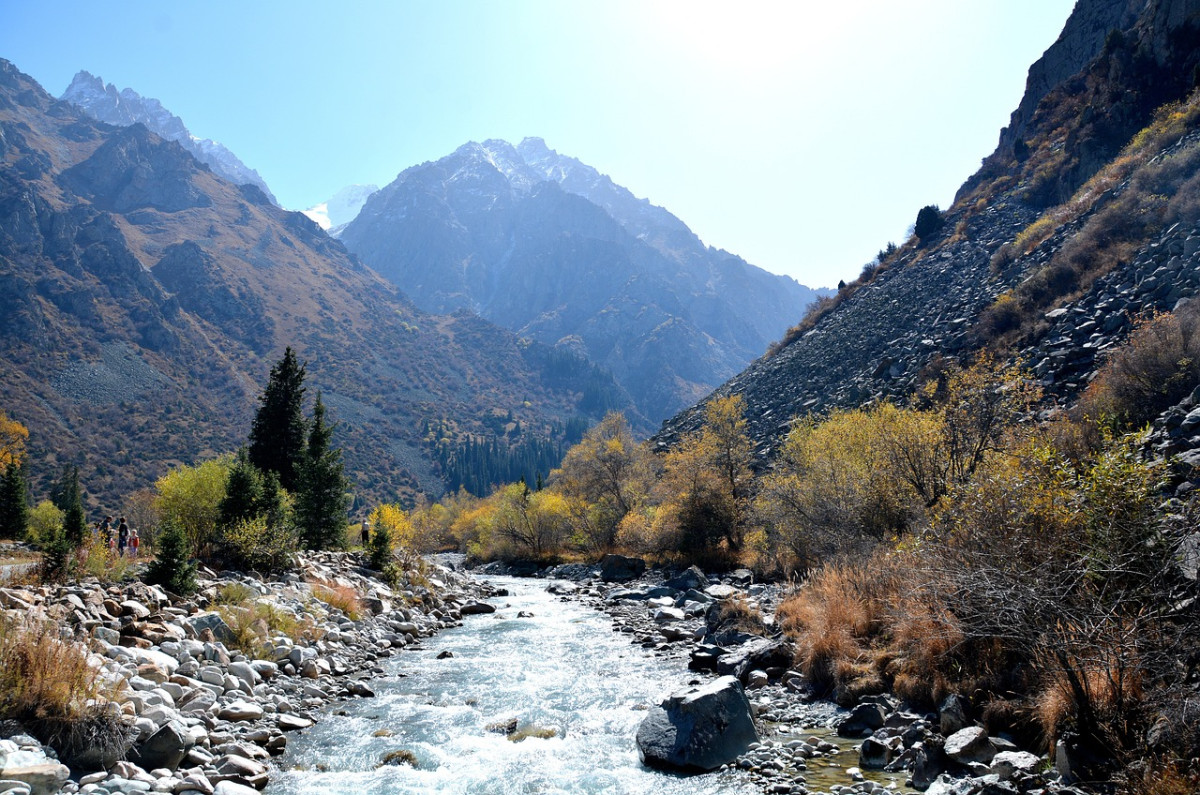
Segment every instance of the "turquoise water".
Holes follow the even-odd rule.
[[[651,770],[641,765],[633,737],[648,707],[693,679],[681,661],[649,657],[624,634],[614,632],[606,615],[546,593],[544,581],[498,579],[513,595],[494,599],[497,614],[466,617],[464,625],[424,641],[425,649],[404,652],[387,662],[388,674],[371,684],[378,697],[338,705],[347,715],[326,714],[318,726],[290,737],[289,751],[280,760],[286,772],[276,774],[266,792],[270,795],[309,793],[380,795],[387,793],[476,793],[494,795],[537,793],[636,795],[746,794],[758,792],[744,777],[732,773],[679,777]],[[553,730],[555,736],[514,742],[487,727],[515,719],[520,729]],[[399,749],[414,754],[418,765],[379,765],[385,754]],[[447,649],[455,656],[438,660],[436,656]],[[517,618],[518,611],[530,611],[534,617]]]

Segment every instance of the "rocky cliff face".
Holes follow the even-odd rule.
[[[79,71],[60,99],[77,107],[92,118],[110,124],[123,127],[141,124],[161,138],[179,143],[199,161],[210,167],[218,175],[236,184],[251,184],[258,188],[275,204],[274,197],[258,173],[246,165],[228,149],[218,142],[193,136],[180,118],[169,111],[156,99],[143,97],[131,88],[121,90],[86,71]]]
[[[397,494],[440,491],[440,475],[423,428],[434,422],[444,435],[487,434],[493,416],[511,414],[524,433],[546,438],[589,409],[581,404],[596,375],[582,359],[566,360],[474,316],[443,317],[423,313],[301,214],[282,211],[253,185],[236,186],[216,175],[175,142],[164,140],[140,125],[113,129],[54,99],[9,63],[0,63],[0,406],[29,427],[32,473],[39,487],[67,462],[80,464],[83,482],[93,496],[114,510],[117,497],[151,483],[169,467],[232,450],[243,441],[267,371],[289,344],[309,363],[310,388],[321,391],[337,422],[349,473],[365,498],[394,499]]]
[[[817,321],[788,336],[779,348],[721,386],[714,395],[743,395],[760,462],[766,465],[797,417],[884,399],[904,400],[942,358],[967,359],[987,345],[1022,362],[1059,403],[1071,404],[1103,361],[1104,352],[1123,341],[1134,319],[1148,312],[1170,310],[1200,291],[1200,232],[1193,213],[1196,175],[1200,170],[1200,98],[1192,94],[1200,42],[1200,2],[1080,1],[1058,41],[1031,70],[1028,92],[995,152],[962,188],[941,232],[926,240],[912,240],[882,264],[870,278],[850,286]],[[669,447],[701,424],[703,403],[670,419],[654,439],[661,448]]]
[[[501,141],[468,144],[440,161],[410,168],[372,197],[340,236],[348,248],[430,311],[465,309],[545,343],[580,351],[611,370],[632,396],[644,416],[655,422],[697,399],[764,350],[816,295],[790,279],[768,274],[723,251],[706,248],[680,220],[632,194],[592,168],[549,149],[540,139],[526,139],[518,148]]]

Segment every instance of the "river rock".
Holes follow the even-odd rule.
[[[264,711],[262,707],[251,702],[240,700],[230,703],[220,708],[217,714],[218,718],[232,722],[241,721],[256,721],[263,717]]]
[[[690,589],[701,590],[709,586],[709,580],[702,570],[693,565],[679,575],[665,581],[665,586],[681,591],[686,591]]]
[[[618,582],[627,582],[640,576],[645,572],[646,566],[645,561],[639,558],[613,554],[607,554],[600,562],[600,575],[602,580],[609,583]]]
[[[873,703],[863,703],[856,706],[851,712],[847,719],[838,725],[837,730],[838,735],[844,737],[860,737],[869,735],[884,725],[886,718],[886,710],[882,705]]]
[[[465,604],[459,609],[462,616],[471,615],[478,615],[495,613],[496,609],[495,606],[484,602],[473,601]]]
[[[1019,773],[1034,773],[1042,763],[1042,758],[1029,752],[1017,751],[1001,751],[994,756],[991,762],[990,772],[999,776],[1000,779],[1006,781],[1011,779]]]
[[[946,738],[944,752],[948,758],[962,765],[968,765],[972,763],[989,764],[996,754],[996,749],[989,739],[985,728],[975,726],[963,729]]]
[[[650,711],[638,729],[636,740],[642,760],[646,765],[679,770],[712,770],[733,761],[758,739],[749,702],[739,681],[732,676],[725,676],[703,686],[672,695]]]
[[[69,768],[50,759],[43,752],[16,749],[8,750],[0,749],[0,781],[15,781],[27,785],[32,795],[52,795],[59,792],[71,774]]]
[[[230,643],[235,639],[232,631],[224,620],[217,612],[202,612],[185,620],[185,624],[196,637],[202,637],[204,630],[209,630],[217,641],[224,643]]]
[[[167,723],[143,742],[133,747],[130,760],[147,770],[161,769],[175,770],[183,760],[189,746],[190,737],[173,723]]]

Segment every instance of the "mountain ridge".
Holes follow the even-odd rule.
[[[164,140],[140,124],[113,128],[56,99],[5,60],[0,65],[0,405],[30,428],[30,462],[35,486],[45,486],[66,463],[75,463],[95,501],[108,504],[177,465],[233,450],[244,440],[256,397],[271,365],[289,344],[308,365],[310,390],[320,390],[339,425],[337,442],[345,448],[348,473],[365,499],[389,500],[442,490],[443,456],[468,439],[497,439],[503,446],[533,439],[562,439],[564,427],[590,410],[596,420],[606,407],[625,408],[619,389],[583,359],[560,355],[468,314],[441,316],[424,313],[301,214],[279,209],[259,188],[225,181],[174,141]]]
[[[498,139],[466,143],[446,157],[411,167],[373,195],[339,236],[346,246],[429,311],[466,309],[546,344],[570,347],[612,371],[652,423],[695,401],[766,348],[817,293],[787,277],[771,275],[726,252],[708,248],[678,218],[623,189],[595,169],[550,150],[541,139],[526,138],[518,148]]]
[[[128,126],[140,123],[161,137],[178,143],[217,173],[235,184],[252,184],[264,193],[272,203],[279,204],[258,172],[244,164],[237,156],[220,142],[193,136],[182,120],[164,107],[159,100],[143,96],[131,88],[119,89],[85,70],[80,70],[59,99],[71,103],[93,118],[117,126]]]

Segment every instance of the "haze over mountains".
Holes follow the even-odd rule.
[[[706,247],[680,219],[629,192],[591,167],[548,148],[541,139],[527,138],[517,146],[497,140],[466,144],[440,160],[410,168],[372,196],[339,236],[348,248],[428,311],[442,312],[466,309],[546,344],[571,347],[612,371],[646,417],[654,423],[701,398],[717,383],[741,369],[794,322],[817,294],[787,277],[770,274],[729,253]]]

